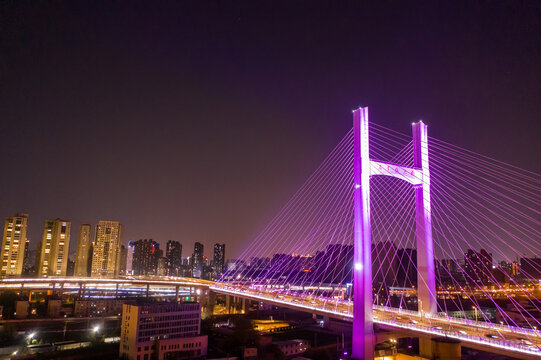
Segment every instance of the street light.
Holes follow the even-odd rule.
[[[471,306],[473,307],[471,308],[475,310],[475,315],[476,323],[478,321],[477,308],[475,306]]]
[[[100,328],[100,327],[101,326],[97,325],[93,327],[92,331],[95,333],[99,332]]]
[[[37,333],[33,332],[29,334],[28,333],[27,338],[28,340],[32,340],[35,336],[36,334]]]

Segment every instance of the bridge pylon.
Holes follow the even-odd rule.
[[[437,306],[433,253],[432,230],[430,202],[430,175],[429,170],[427,128],[426,124],[420,122],[412,124],[414,153],[414,168],[370,160],[369,153],[369,132],[368,107],[363,107],[353,111],[354,153],[354,258],[353,266],[354,296],[352,346],[352,359],[359,359],[369,360],[374,358],[373,308],[373,298],[371,242],[370,203],[370,177],[379,175],[396,177],[412,184],[415,192],[416,214],[416,228],[419,311],[429,315],[436,314]]]

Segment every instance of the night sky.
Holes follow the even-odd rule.
[[[355,2],[275,1],[205,1],[169,2],[95,1],[47,2],[2,1],[0,5],[0,214],[2,218],[18,212],[29,212],[29,238],[34,249],[41,236],[43,219],[58,217],[73,221],[71,251],[75,250],[78,226],[82,222],[96,223],[100,219],[119,220],[125,225],[124,241],[148,237],[164,243],[171,238],[184,244],[183,256],[191,254],[195,240],[205,244],[208,257],[214,242],[226,242],[226,258],[233,258],[280,208],[352,126],[351,110],[361,105],[370,105],[370,120],[408,134],[411,122],[422,119],[429,124],[429,135],[541,174],[541,3],[537,1],[450,1],[446,3],[437,1],[377,1],[372,5],[359,5]]]

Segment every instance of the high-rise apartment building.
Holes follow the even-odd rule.
[[[91,248],[91,224],[81,224],[79,228],[75,262],[74,276],[79,277],[85,277],[89,276],[88,270],[89,260]]]
[[[202,274],[204,259],[204,245],[198,242],[195,242],[194,247],[194,252],[192,256],[192,263],[191,261],[192,269],[192,276],[196,278],[200,278]]]
[[[106,277],[115,277],[119,274],[120,266],[120,251],[122,239],[122,225],[117,221],[108,221],[100,220],[96,226],[95,239],[93,246],[92,262],[91,269],[91,276]]]
[[[130,242],[129,240],[127,249],[126,268],[126,274],[129,275],[133,275],[133,258],[135,245],[134,244],[131,240]]]
[[[127,259],[128,249],[123,245],[121,245],[120,256],[119,274],[124,275],[126,275],[127,267]]]
[[[169,276],[180,276],[182,267],[182,245],[177,241],[169,240],[166,245],[167,270]]]
[[[92,274],[92,263],[94,251],[93,253],[94,246],[94,244],[93,240],[90,244],[89,257],[88,256],[87,269],[87,273],[90,277]]]
[[[493,267],[492,253],[488,253],[485,249],[482,249],[478,252],[472,249],[468,249],[465,254],[464,259],[464,272],[466,275],[466,280],[469,286],[486,286],[492,284],[492,265]]]
[[[23,274],[28,273],[29,273],[31,267],[29,261],[30,252],[29,247],[29,241],[30,240],[26,239],[25,244],[24,254],[23,261]]]
[[[221,244],[217,243],[214,246],[213,270],[213,274],[215,278],[219,278],[222,274],[224,270],[225,260],[225,244]]]
[[[168,273],[167,262],[167,258],[162,256],[157,259],[157,264],[156,275],[161,276],[166,276]],[[163,252],[164,251],[160,252],[163,253]]]
[[[159,248],[159,243],[150,239],[141,239],[130,243],[134,246],[133,260],[132,264],[132,268],[134,275],[157,275],[158,261],[162,253]]]
[[[22,273],[27,243],[27,239],[26,237],[27,231],[28,215],[21,213],[10,217],[7,217],[5,221],[2,245],[2,265],[0,271],[0,276],[20,276]]]
[[[53,276],[65,276],[67,268],[70,237],[71,222],[59,219],[53,220],[45,220],[42,238],[39,247],[40,251],[36,256],[39,260],[35,262],[37,263],[36,273],[38,277]]]
[[[199,303],[182,303],[172,302],[148,303],[140,302],[126,303],[123,306],[120,341],[120,358],[134,360],[144,360],[154,359],[158,360],[179,359],[206,359],[208,336],[200,336],[201,307]]]

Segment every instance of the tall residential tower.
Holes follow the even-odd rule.
[[[130,243],[132,243],[134,247],[132,266],[132,270],[135,275],[157,275],[158,261],[160,254],[159,243],[150,239],[141,239]]]
[[[28,215],[23,213],[8,217],[7,217],[5,221],[2,245],[2,265],[0,269],[0,277],[11,276],[19,276],[22,274],[24,259],[27,243],[26,235],[27,229]]]
[[[88,269],[91,246],[91,224],[81,224],[79,228],[75,262],[74,276],[79,277],[85,277],[89,276]]]
[[[55,220],[45,220],[42,239],[38,247],[40,251],[36,255],[36,272],[38,277],[55,276],[65,276],[67,268],[68,256],[70,237],[71,222],[65,220],[57,219]]]
[[[180,276],[181,272],[182,264],[182,245],[177,241],[169,240],[166,245],[166,253],[167,263],[168,275],[173,276]]]
[[[214,278],[219,278],[222,274],[224,270],[225,258],[225,244],[221,244],[217,243],[214,246],[213,270],[213,274]]]
[[[194,252],[192,255],[192,276],[196,278],[201,278],[202,274],[204,259],[204,245],[198,242],[195,242],[194,247]]]
[[[104,277],[115,277],[119,274],[120,260],[120,252],[122,237],[122,225],[117,221],[102,221],[104,220],[98,222],[96,228],[91,269],[91,276]]]

